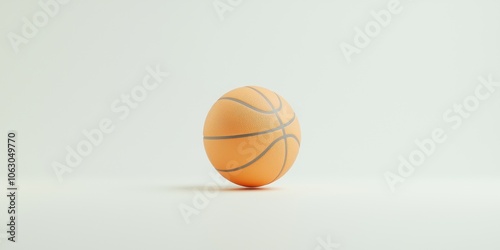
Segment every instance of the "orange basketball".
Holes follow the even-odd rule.
[[[262,87],[248,86],[235,89],[225,94],[213,105],[206,118],[204,129],[204,146],[210,162],[221,175],[230,181],[241,186],[256,187],[268,184],[280,178],[290,169],[296,158],[299,150],[301,138],[300,128],[298,120],[290,105],[279,95]]]

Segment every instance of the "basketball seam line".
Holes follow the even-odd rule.
[[[280,137],[275,140],[263,151],[255,158],[249,162],[239,167],[238,167],[231,169],[216,169],[217,171],[224,172],[231,172],[240,170],[247,167],[251,165],[257,161],[261,158],[278,142],[283,139],[290,138],[292,138],[296,140],[299,145],[300,145],[300,142],[298,138],[293,134],[287,134]]]
[[[295,112],[294,115],[290,121],[288,121],[284,124],[274,128],[268,130],[257,132],[245,134],[232,135],[226,136],[205,136],[204,139],[207,140],[218,140],[231,139],[247,137],[265,134],[277,131],[278,130],[285,128],[295,121],[296,115],[295,117]]]
[[[283,138],[284,136],[285,149],[284,160],[281,168],[279,173],[278,174],[271,182],[275,181],[281,174],[286,164],[288,155],[288,145],[286,137],[287,134],[286,133],[285,128],[282,128]],[[274,107],[270,100],[261,92],[253,87],[247,86],[252,89],[261,95],[271,107],[273,110],[274,108]],[[278,120],[280,124],[280,126],[283,126],[283,123],[278,113],[275,113],[275,115]],[[274,93],[280,102],[281,104],[281,98],[275,93]]]
[[[288,145],[287,138],[284,138],[285,148],[285,150],[284,161],[279,173],[278,174],[271,182],[273,182],[280,177],[280,176],[283,171],[285,166],[286,166],[288,155]],[[285,130],[286,126],[285,128],[284,126],[282,130],[284,135],[288,135],[287,134]],[[282,122],[278,114],[276,114],[281,124],[281,122]],[[280,100],[282,99],[276,94]],[[299,142],[299,146],[300,148],[300,144]]]
[[[218,99],[221,100],[227,100],[236,102],[249,108],[257,112],[267,114],[275,114],[281,110],[282,108],[282,104],[280,99],[280,106],[277,108],[279,109],[274,109],[274,107],[273,106],[271,111],[266,111],[253,106],[241,100],[235,98],[229,97],[222,97]]]
[[[282,108],[282,101],[279,95],[273,92],[278,99],[280,103],[280,107],[276,110],[269,99],[260,91],[250,86],[245,86],[255,91],[265,99],[265,100],[270,106],[274,112],[274,114],[279,121],[280,125],[275,131],[281,129],[283,133],[283,135],[275,140],[260,154],[252,160],[243,165],[242,166],[230,169],[216,169],[217,171],[224,172],[231,172],[240,170],[245,168],[251,165],[257,161],[261,158],[278,142],[283,139],[285,144],[285,155],[283,164],[279,173],[271,182],[277,179],[281,174],[286,164],[287,160],[288,147],[287,138],[292,138],[296,140],[300,147],[300,141],[295,134],[286,134],[285,128],[289,126],[295,119],[295,112],[293,118],[290,122],[290,124],[284,125],[278,113]],[[262,113],[266,113],[268,111],[263,111],[235,98],[223,97],[222,99],[230,100],[235,101],[254,110],[258,111]]]

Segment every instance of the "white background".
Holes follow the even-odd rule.
[[[5,226],[0,227],[0,249],[322,249],[320,242],[331,240],[338,249],[500,249],[500,87],[454,130],[443,118],[444,113],[475,93],[479,76],[500,81],[500,2],[492,0],[400,1],[402,12],[393,15],[390,23],[348,63],[340,48],[341,43],[353,44],[356,27],[363,29],[373,18],[369,12],[387,9],[387,1],[230,1],[234,5],[220,17],[212,1],[69,1],[25,44],[19,44],[17,54],[9,39],[9,34],[22,35],[23,18],[31,19],[43,10],[37,1],[4,0],[0,4],[0,94],[0,137],[5,138],[8,129],[19,131],[19,203],[18,242],[14,244],[6,241]],[[301,151],[293,168],[280,180],[260,190],[246,190],[229,183],[217,187],[211,176],[214,172],[203,150],[202,130],[205,117],[212,104],[227,91],[244,85],[259,85],[275,91],[287,99],[295,110],[302,127]],[[393,193],[383,176],[388,170],[397,174],[398,156],[408,157],[417,147],[414,140],[429,138],[435,128],[444,128],[448,137]],[[112,120],[115,128],[81,163],[59,181],[53,168],[54,162],[64,163],[68,147],[75,148],[84,138],[82,131],[95,129],[103,117]],[[157,66],[171,74],[122,120],[111,108],[112,103],[138,85],[147,74],[146,67]],[[192,206],[206,185],[217,188],[218,193],[186,223],[178,206]],[[0,143],[1,189],[6,186],[6,143]],[[6,225],[6,198],[2,195],[0,225]]]

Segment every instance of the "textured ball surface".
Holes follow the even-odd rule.
[[[299,151],[301,136],[299,122],[290,105],[279,95],[262,87],[248,86],[235,89],[222,96],[212,107],[207,116],[204,127],[204,146],[210,162],[221,175],[230,181],[241,186],[256,187],[271,183],[284,175],[290,168],[294,162]]]

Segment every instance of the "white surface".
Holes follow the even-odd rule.
[[[0,1],[0,109],[0,141],[4,141],[6,130],[19,130],[20,217],[19,244],[13,245],[1,238],[0,249],[316,249],[318,238],[338,242],[340,249],[464,249],[499,250],[500,190],[500,87],[455,130],[442,118],[446,111],[475,93],[480,75],[500,82],[500,3],[496,0],[464,1],[446,0],[401,1],[402,10],[349,64],[339,48],[341,43],[353,43],[356,26],[361,28],[374,19],[369,12],[385,10],[389,1],[291,1],[242,1],[220,21],[212,0],[154,1],[70,1],[16,53],[7,38],[8,32],[21,33],[23,16],[30,19],[42,10],[37,1]],[[294,166],[285,176],[266,190],[222,191],[188,226],[178,211],[179,204],[192,202],[195,190],[210,182],[211,167],[203,149],[202,130],[204,119],[212,104],[225,92],[243,85],[260,85],[281,94],[296,111],[302,130],[301,150]],[[414,140],[428,138],[435,128],[444,128],[448,138],[392,193],[384,178],[384,172],[397,171],[399,156],[408,157],[416,148]],[[64,163],[68,147],[74,147],[85,138],[81,131],[96,129],[103,118],[112,120],[115,129],[59,183],[53,168],[54,162]],[[140,84],[148,73],[146,68],[157,66],[171,74],[124,118],[111,109],[112,104]],[[0,187],[5,187],[5,144],[0,142]],[[0,222],[7,218],[2,204]],[[0,203],[5,204],[5,196],[0,196]]]
[[[205,185],[147,183],[135,180],[121,182],[99,181],[52,186],[41,183],[34,185],[24,185],[22,191],[19,244],[16,249],[314,249],[319,245],[317,238],[331,237],[331,241],[340,244],[339,249],[440,249],[498,249],[500,225],[500,184],[496,181],[461,182],[457,181],[428,181],[412,184],[404,193],[393,195],[388,193],[384,184],[366,180],[347,181],[288,183],[274,186],[261,190],[247,190],[228,185],[223,187],[218,195],[210,199],[206,208],[200,210],[198,215],[192,216],[189,224],[185,223],[178,209],[179,204],[191,205],[197,190],[203,190]]]

